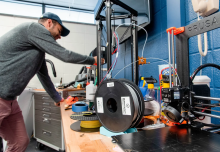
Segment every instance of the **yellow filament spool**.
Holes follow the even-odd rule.
[[[98,121],[100,120],[95,120],[91,121],[81,121],[81,122],[80,126],[84,128],[98,128],[102,126],[100,122]]]

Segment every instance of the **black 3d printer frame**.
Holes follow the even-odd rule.
[[[191,24],[187,26],[185,26],[185,31],[182,33],[178,35],[176,35],[176,54],[177,70],[181,83],[182,86],[185,87],[189,87],[190,85],[190,81],[189,62],[189,46],[188,42],[189,38],[206,32],[213,30],[217,28],[220,28],[220,12],[219,12],[210,16]]]
[[[130,18],[131,18],[131,23],[136,24],[137,24],[137,19],[138,12],[125,4],[118,0],[103,0],[102,3],[101,3],[95,18],[97,22],[96,21],[97,39],[97,71],[97,83],[98,85],[101,81],[102,76],[101,75],[101,35],[103,24],[102,26],[102,21],[106,21],[107,39],[107,65],[107,69],[110,69],[112,63],[111,58],[112,48],[111,43],[112,45],[112,37],[111,24],[111,20]],[[138,51],[137,38],[138,30],[136,26],[131,26],[131,35],[132,41],[131,50],[131,56],[132,62],[137,61],[138,59]],[[131,13],[128,15],[119,15],[117,16],[111,17],[112,11],[111,7],[113,3],[129,11]],[[133,64],[132,73],[132,79],[134,83],[138,85],[138,78],[139,80],[138,71],[138,63],[136,62],[134,63]],[[100,14],[105,6],[106,8],[106,17],[101,16]]]

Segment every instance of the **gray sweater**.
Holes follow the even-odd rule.
[[[53,37],[47,29],[42,25],[38,23],[32,23],[25,23],[18,26],[8,32],[0,38],[0,98],[7,100],[15,100],[16,96],[20,95],[34,75],[37,73],[38,77],[44,88],[54,101],[58,102],[62,99],[58,93],[55,89],[53,84],[48,74],[47,68],[45,60],[45,52],[65,62],[71,63],[84,64],[94,64],[94,58],[83,55],[78,54],[66,49],[57,43]]]

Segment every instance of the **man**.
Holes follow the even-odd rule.
[[[56,40],[61,38],[61,36],[67,36],[70,31],[63,25],[61,20],[57,15],[48,12],[42,15],[37,23],[26,23],[19,25],[1,37],[0,38],[0,136],[8,142],[8,147],[7,152],[24,152],[29,142],[29,139],[27,135],[21,110],[20,109],[15,98],[21,94],[32,77],[37,73],[37,75],[44,88],[54,101],[56,106],[63,100],[55,89],[48,74],[45,58],[45,52],[65,62],[81,64],[91,64],[97,63],[97,57],[91,57],[78,54],[68,50],[58,44]]]

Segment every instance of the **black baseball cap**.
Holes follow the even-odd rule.
[[[61,33],[61,36],[65,36],[64,37],[68,35],[70,32],[62,23],[61,19],[55,14],[50,12],[47,12],[43,14],[40,18],[41,19],[45,18],[52,19],[56,21],[61,25],[63,29]]]

